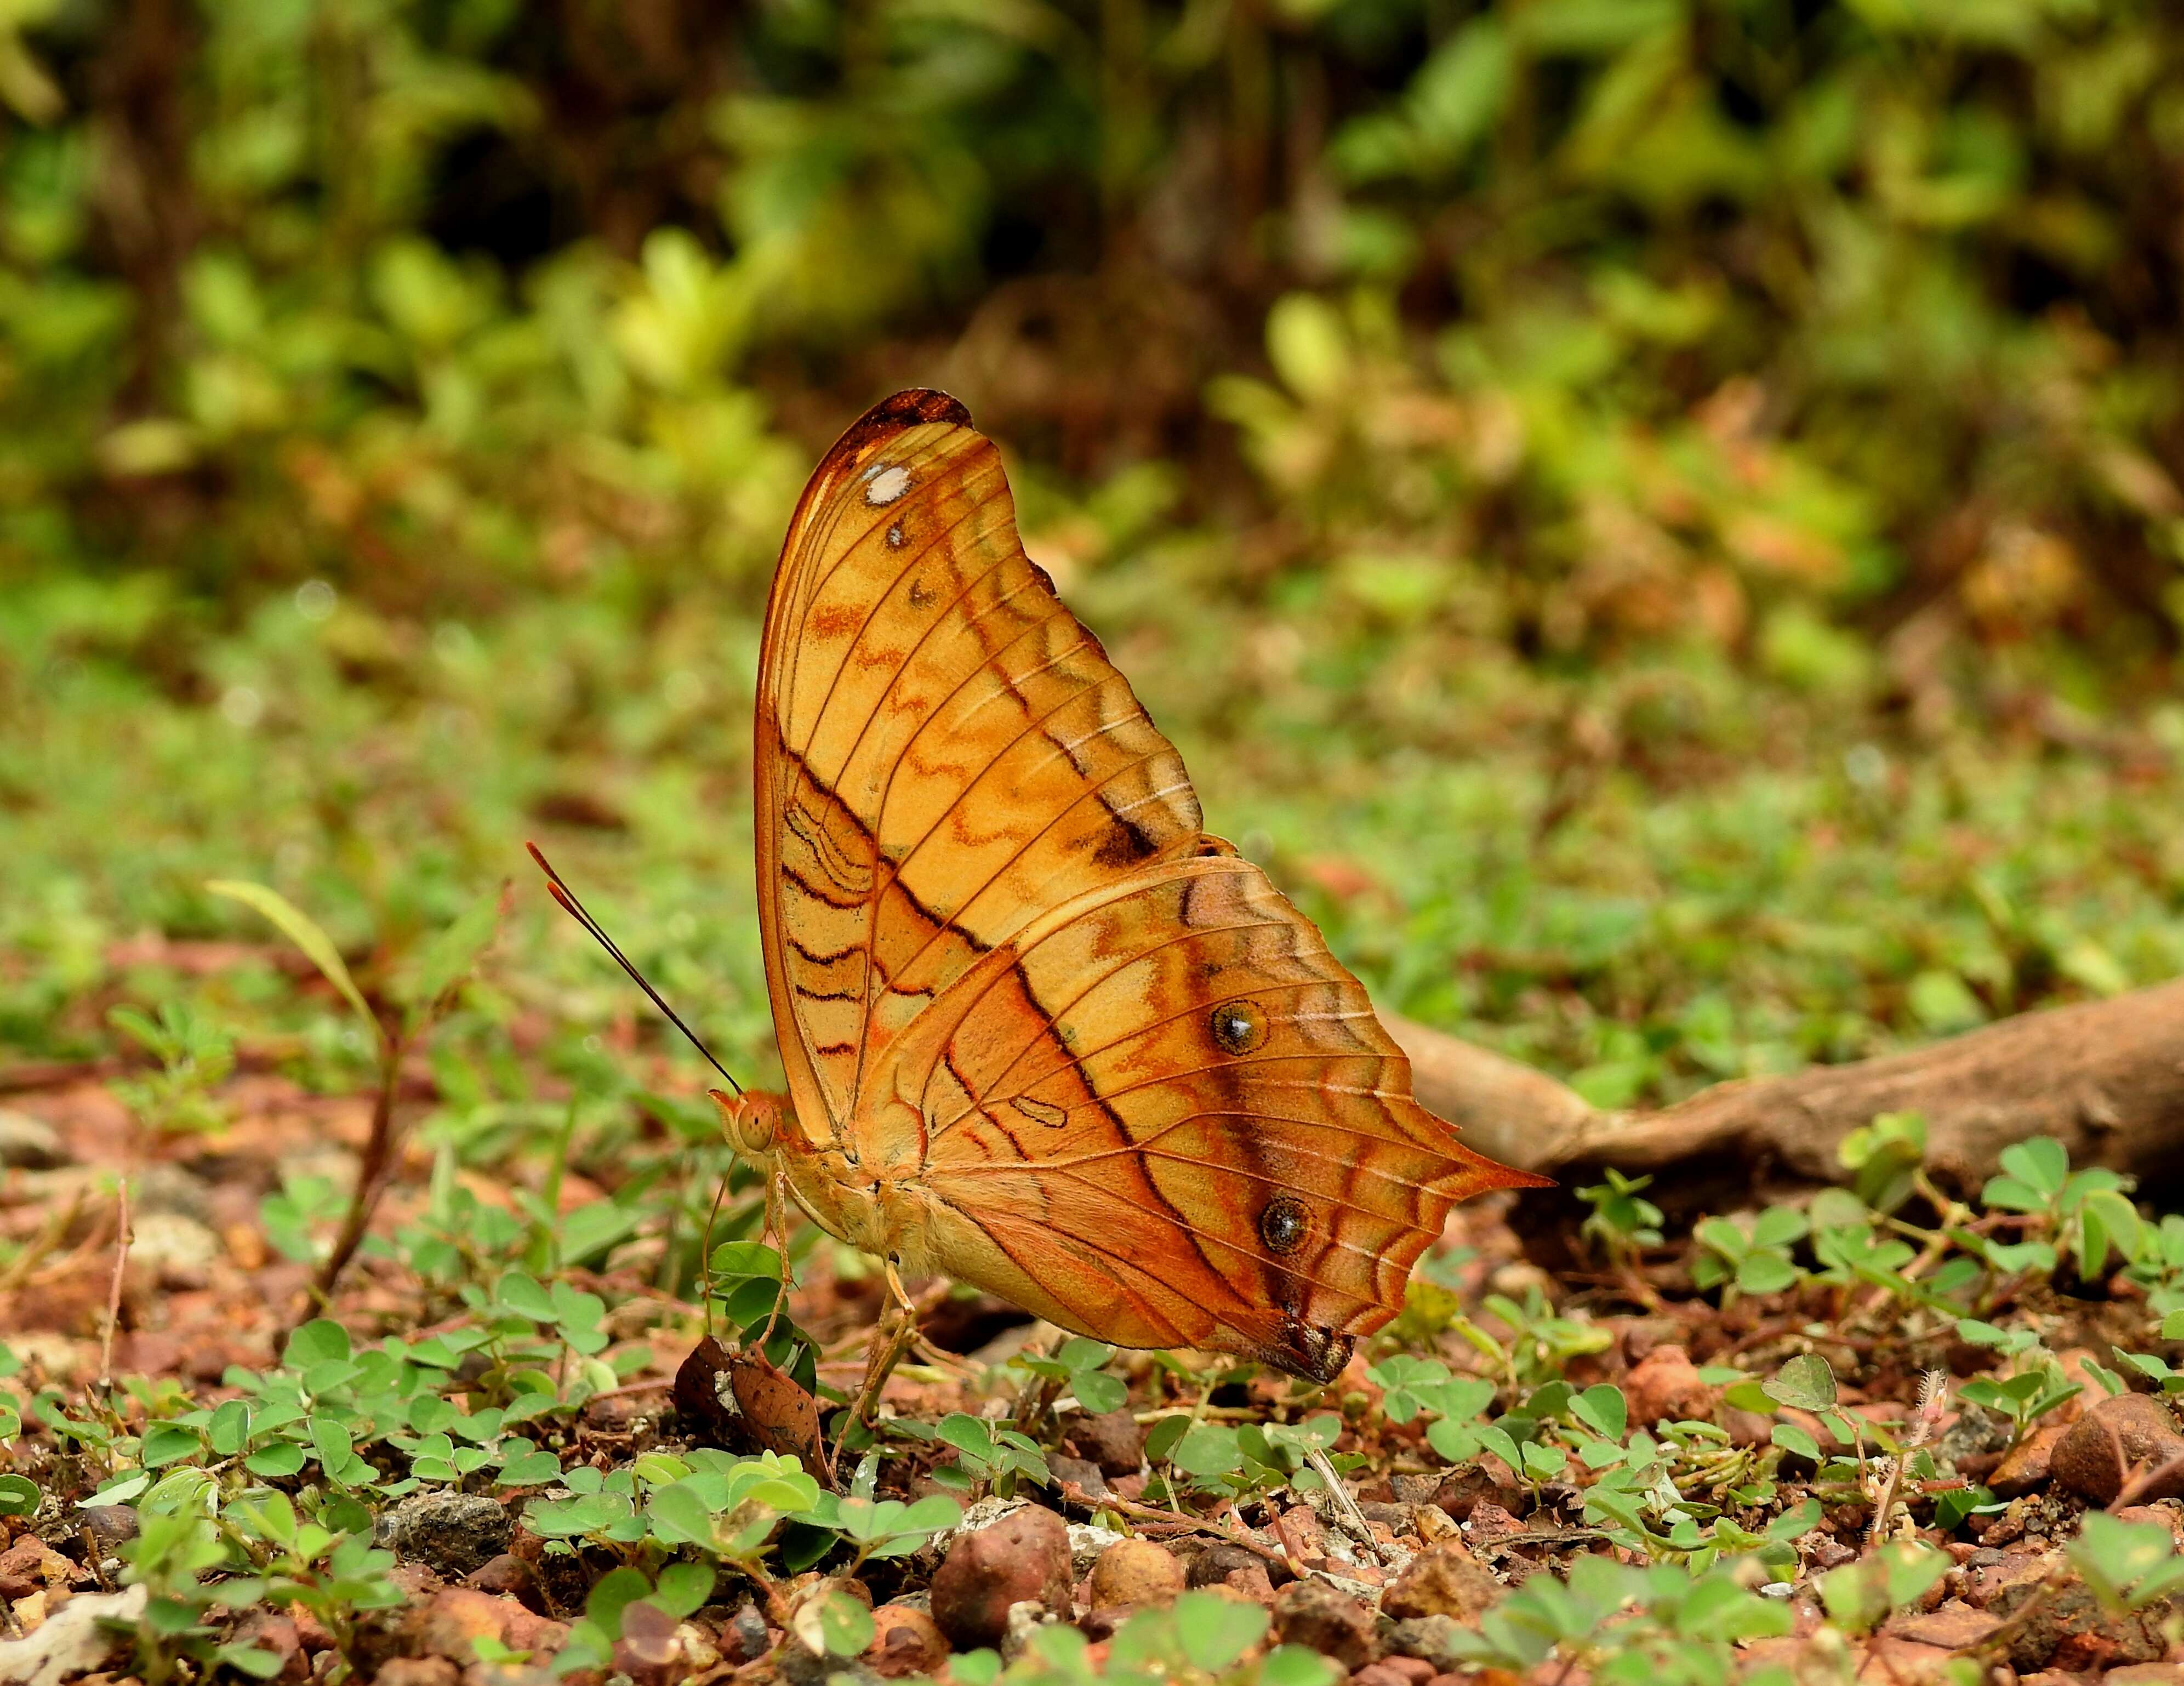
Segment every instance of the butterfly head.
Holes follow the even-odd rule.
[[[764,1164],[772,1153],[788,1102],[784,1097],[753,1090],[733,1095],[716,1088],[707,1091],[722,1115],[727,1138],[738,1154],[754,1164]]]

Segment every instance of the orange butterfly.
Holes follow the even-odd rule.
[[[1065,1328],[1125,1347],[1200,1347],[1236,1353],[1323,1382],[1401,1307],[1409,1270],[1461,1198],[1545,1181],[1478,1156],[1412,1097],[1409,1067],[1356,980],[1259,868],[1202,830],[1200,804],[1179,756],[1021,545],[999,453],[952,397],[901,392],[852,425],[816,470],[790,523],[766,611],[756,709],[756,849],[764,962],[789,1094],[716,1097],[738,1150],[766,1167],[822,1228],[886,1260],[893,1300],[861,1411],[911,1333],[900,1273],[941,1273],[998,1294]]]

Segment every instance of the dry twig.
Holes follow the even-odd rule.
[[[103,1393],[111,1389],[112,1381],[112,1354],[120,1307],[127,1254],[132,1238],[129,1209],[128,1181],[125,1175],[120,1180],[117,1188],[117,1231],[114,1256],[102,1340],[98,1387]]]

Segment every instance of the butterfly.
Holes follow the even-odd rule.
[[[1483,1158],[1412,1098],[1408,1063],[1313,924],[1228,844],[1207,834],[1186,768],[1104,651],[1022,547],[1000,452],[949,395],[912,389],[883,400],[849,428],[816,469],[790,522],[766,613],[755,716],[755,850],[764,965],[788,1093],[716,1096],[737,1149],[771,1170],[822,1229],[885,1260],[900,1309],[901,1275],[940,1274],[993,1292],[1066,1329],[1123,1347],[1214,1348],[1325,1382],[1400,1308],[1411,1269],[1460,1199],[1545,1181]]]

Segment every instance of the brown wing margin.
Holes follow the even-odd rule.
[[[1054,902],[1195,847],[1201,815],[1186,773],[1123,678],[1022,552],[998,451],[969,427],[962,405],[942,394],[914,391],[890,398],[851,427],[818,466],[792,521],[768,606],[755,728],[759,897],[772,1006],[800,1113],[840,1135],[855,1128],[866,1071],[947,982]]]

